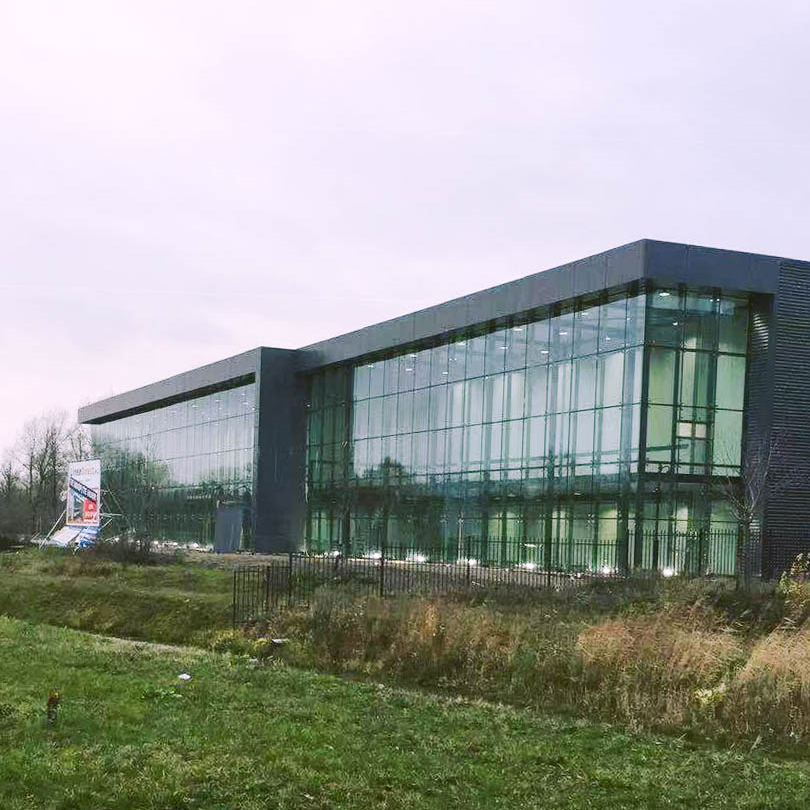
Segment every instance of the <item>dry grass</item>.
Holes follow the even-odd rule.
[[[725,723],[738,734],[749,736],[754,735],[803,743],[810,741],[810,625],[805,624],[798,629],[785,628],[774,631],[756,643],[745,663],[735,674],[722,707]]]
[[[252,637],[237,634],[219,638],[218,647],[258,656],[282,654],[291,663],[343,674],[347,677],[366,677],[615,721],[636,729],[659,729],[705,737],[748,738],[801,746],[810,745],[810,625],[791,630],[790,605],[772,603],[772,594],[754,594],[746,605],[744,596],[689,584],[680,594],[672,590],[656,601],[615,602],[603,612],[564,601],[514,605],[436,597],[382,599],[323,591],[309,609],[278,614],[268,628],[254,629]],[[291,640],[280,650],[267,650],[264,635],[283,636]]]

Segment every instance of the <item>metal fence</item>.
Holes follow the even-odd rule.
[[[389,596],[405,593],[419,594],[477,590],[562,588],[580,587],[588,583],[634,576],[734,576],[737,572],[737,550],[740,539],[736,532],[697,532],[683,533],[644,533],[624,544],[586,541],[554,543],[546,539],[507,540],[485,537],[466,537],[455,549],[400,547],[341,549],[284,555],[264,565],[237,566],[233,575],[233,625],[244,625],[281,608],[309,605],[316,591],[325,588],[363,595]],[[753,561],[759,558],[759,538],[749,538],[750,548],[742,556],[748,573],[759,573]]]

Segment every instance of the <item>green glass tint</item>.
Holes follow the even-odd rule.
[[[255,384],[250,384],[207,395],[91,427],[94,452],[101,458],[105,483],[131,521],[158,538],[191,542],[212,542],[217,503],[239,501],[249,507],[252,499],[255,422]],[[319,380],[311,389],[311,396],[318,402],[324,402],[323,380]],[[319,434],[324,430],[321,412],[310,422],[310,430]],[[249,530],[249,521],[246,516],[245,530]]]

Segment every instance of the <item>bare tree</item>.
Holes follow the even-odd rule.
[[[10,517],[10,499],[3,498],[4,526],[14,525],[16,534],[27,531],[32,534],[45,531],[57,520],[63,508],[62,504],[67,463],[87,456],[91,447],[85,426],[70,424],[65,413],[57,411],[36,417],[25,423],[15,447],[0,469],[0,493],[10,492],[15,487],[19,490],[17,500],[25,504],[23,517],[20,511],[20,504],[15,502],[14,519]]]
[[[807,486],[810,481],[807,471],[796,465],[789,450],[790,442],[786,433],[773,431],[769,437],[761,439],[749,438],[738,476],[728,474],[716,476],[714,489],[727,505],[738,526],[737,553],[737,574],[738,584],[749,584],[758,535],[762,528],[766,499],[778,497],[799,486]],[[726,456],[731,464],[734,457],[731,451],[724,453],[721,447],[720,457]]]

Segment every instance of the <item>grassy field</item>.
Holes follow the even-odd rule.
[[[34,551],[0,556],[0,615],[132,639],[178,644],[260,658],[270,655],[300,669],[503,703],[535,710],[616,723],[628,729],[662,732],[700,742],[711,740],[731,746],[765,748],[810,760],[810,581],[798,576],[786,586],[762,585],[749,592],[735,590],[730,583],[695,580],[608,582],[561,592],[535,591],[528,600],[513,593],[388,598],[359,597],[340,589],[319,589],[310,607],[275,613],[245,633],[230,630],[231,575],[213,559],[193,562],[165,558],[151,565],[122,565],[99,556]],[[279,650],[269,642],[274,636],[289,639]]]
[[[810,767],[805,763],[773,759],[757,751],[723,750],[655,736],[635,736],[598,724],[539,717],[533,713],[485,703],[446,699],[291,669],[279,664],[257,667],[245,659],[192,649],[127,642],[0,617],[0,806],[7,810],[63,808],[73,810],[207,808],[611,808],[732,808],[774,810],[806,807],[810,793]],[[51,688],[59,688],[62,706],[53,727],[44,720],[45,698]],[[176,676],[185,671],[193,677],[185,683]]]
[[[209,631],[231,626],[231,575],[229,570],[218,566],[167,561],[162,564],[146,565],[126,565],[85,554],[73,555],[58,549],[31,549],[17,554],[0,554],[0,613],[29,621],[59,625],[122,637],[169,643],[202,644]]]

